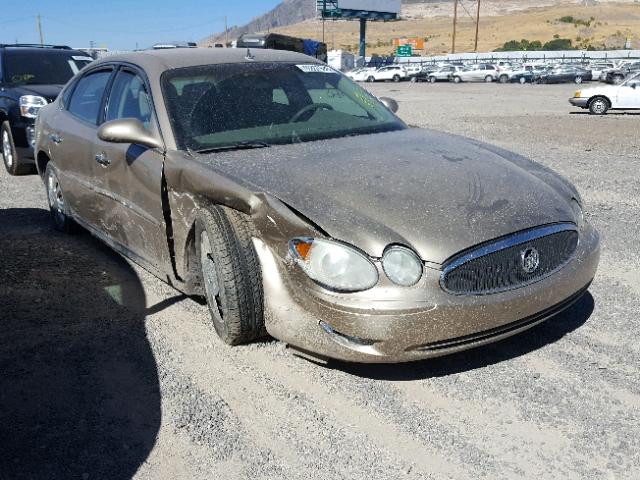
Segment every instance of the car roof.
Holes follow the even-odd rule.
[[[52,55],[58,54],[62,55],[66,54],[67,55],[71,54],[78,55],[88,56],[88,54],[81,50],[73,49],[66,47],[49,47],[27,46],[0,45],[0,49],[3,49],[8,52],[18,52],[22,53],[26,52],[33,53],[41,53],[45,52]]]
[[[286,51],[254,48],[192,48],[188,49],[177,48],[179,49],[149,50],[108,56],[94,62],[94,66],[104,63],[119,62],[136,64],[149,73],[155,72],[159,74],[165,71],[180,68],[216,64],[244,63],[253,62],[286,62],[321,63],[318,59],[299,53]]]

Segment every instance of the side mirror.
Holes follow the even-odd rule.
[[[106,122],[99,127],[97,134],[98,138],[104,141],[114,143],[126,143],[137,144],[152,148],[163,148],[161,142],[148,130],[144,126],[140,120],[133,118],[126,118],[124,119],[119,119]]]
[[[381,97],[379,100],[390,110],[394,113],[398,112],[399,106],[399,105],[396,100],[393,99],[388,97]]]

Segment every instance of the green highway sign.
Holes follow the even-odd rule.
[[[401,45],[397,47],[396,55],[399,57],[411,57],[412,55],[412,46],[410,45]]]

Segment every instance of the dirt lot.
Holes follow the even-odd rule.
[[[233,349],[216,340],[205,306],[184,297],[138,267],[127,262],[88,235],[64,236],[50,229],[42,186],[37,178],[12,178],[0,172],[0,421],[0,477],[46,479],[238,479],[243,478],[406,479],[631,479],[640,478],[640,357],[638,315],[640,304],[640,115],[611,114],[601,119],[573,111],[566,101],[574,86],[376,84],[371,87],[375,94],[393,96],[400,101],[400,114],[409,124],[440,129],[495,143],[552,167],[576,183],[588,205],[589,218],[602,233],[603,253],[600,271],[589,293],[574,308],[524,334],[491,346],[437,360],[392,366],[316,365],[291,355],[277,340]]]

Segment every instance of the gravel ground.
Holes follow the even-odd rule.
[[[600,270],[589,293],[572,309],[524,334],[491,346],[436,360],[401,365],[369,366],[332,363],[323,367],[291,355],[281,342],[271,341],[231,349],[216,339],[205,306],[181,295],[137,266],[130,264],[86,234],[67,237],[52,231],[46,212],[43,189],[37,177],[14,178],[0,172],[0,323],[0,478],[51,479],[198,479],[202,478],[443,479],[640,479],[640,348],[637,341],[640,300],[639,222],[640,206],[640,115],[612,114],[601,119],[573,111],[567,102],[574,86],[376,84],[368,87],[379,96],[394,96],[400,103],[400,116],[413,125],[444,130],[498,144],[557,170],[577,184],[588,206],[588,217],[602,233],[603,252]]]

